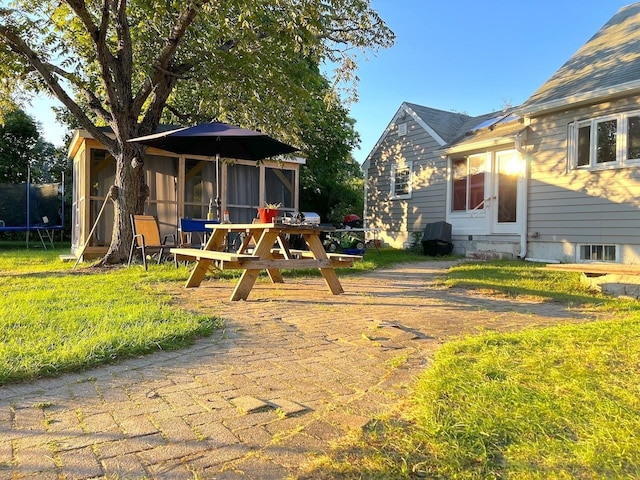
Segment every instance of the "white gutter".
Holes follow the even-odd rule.
[[[522,141],[521,134],[517,133],[515,140],[516,153],[522,157],[524,165],[522,189],[523,189],[522,196],[522,206],[519,210],[522,212],[521,216],[520,249],[519,258],[523,259],[526,258],[527,251],[528,229],[528,220],[527,216],[528,204],[528,194],[529,172],[529,159],[527,153],[522,151]]]
[[[523,106],[518,107],[513,111],[523,117],[529,117],[538,115],[544,113],[549,113],[558,110],[564,110],[577,107],[581,105],[593,103],[604,99],[608,99],[617,96],[634,94],[640,92],[640,81],[635,80],[611,87],[607,87],[592,91],[572,95],[558,99],[553,100],[540,103],[534,101],[531,105],[524,104]]]
[[[460,143],[444,149],[437,149],[436,152],[442,155],[452,155],[463,152],[467,152],[471,150],[487,149],[511,143],[513,142],[515,137],[519,137],[523,130],[526,130],[527,126],[521,126],[519,131],[474,142]]]

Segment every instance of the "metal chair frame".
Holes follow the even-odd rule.
[[[147,256],[147,250],[158,251],[158,264],[162,261],[165,250],[179,246],[176,242],[175,235],[172,234],[166,235],[161,239],[157,220],[154,216],[148,215],[130,215],[131,220],[133,235],[128,261],[128,267],[131,263],[135,249],[141,250],[144,268],[148,271]],[[178,263],[175,254],[174,257],[174,263],[177,269]],[[172,243],[167,243],[168,239],[172,239]]]

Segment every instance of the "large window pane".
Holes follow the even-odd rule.
[[[91,165],[90,169],[91,175],[90,181],[91,189],[91,196],[99,197],[101,199],[105,198],[111,185],[115,184],[115,175],[116,167],[115,160],[111,154],[104,150],[91,149]]]
[[[485,194],[485,155],[476,155],[468,158],[456,159],[452,159],[452,211],[464,211],[482,208]]]
[[[184,198],[185,202],[184,213],[185,217],[190,218],[207,218],[207,214],[209,209],[209,203],[215,198],[216,180],[216,167],[215,162],[187,158],[185,164],[185,185]],[[214,204],[214,214],[216,213]]]
[[[473,210],[478,208],[482,208],[485,196],[484,192],[485,178],[485,155],[480,156],[474,156],[469,158],[469,210]]]
[[[95,229],[91,239],[91,246],[102,246],[110,244],[113,227],[113,203],[108,201],[105,206],[105,210],[98,223],[95,223],[102,206],[110,188],[115,182],[115,173],[116,169],[115,160],[112,155],[104,150],[91,149],[90,186],[90,215],[89,222]]]
[[[452,191],[452,211],[465,211],[467,203],[467,159],[454,159],[452,162],[452,176],[453,180]]]
[[[409,189],[410,169],[407,167],[403,167],[397,169],[395,173],[395,196],[403,195],[407,195],[409,193]]]
[[[259,204],[260,168],[255,165],[248,165],[234,164],[228,166],[227,173],[227,208],[230,214],[231,223],[251,223],[252,219],[256,217]]]
[[[294,209],[294,203],[295,181],[294,171],[277,168],[265,168],[265,201],[269,203],[277,203],[281,204],[282,208],[289,209]]]
[[[517,187],[518,177],[513,165],[517,160],[516,154],[508,155],[498,156],[498,175],[497,179],[498,183],[498,202],[497,223],[513,223],[517,221]]]
[[[590,163],[590,150],[591,130],[591,126],[587,125],[579,128],[578,133],[578,151],[577,166],[588,166]]]
[[[629,117],[628,120],[627,143],[627,159],[631,160],[636,159],[640,159],[640,117],[636,116],[634,117]]]
[[[602,163],[615,162],[617,157],[616,153],[617,151],[616,145],[617,133],[617,120],[614,119],[597,123],[596,163],[600,164]]]
[[[157,218],[161,236],[175,234],[178,221],[177,218],[177,189],[178,167],[178,159],[174,157],[170,157],[151,155],[146,155],[144,159],[146,182],[149,188],[149,196],[146,202],[145,209],[146,214],[155,216]]]

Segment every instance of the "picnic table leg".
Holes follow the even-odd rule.
[[[186,288],[197,287],[200,285],[206,274],[213,260],[201,258],[197,262],[196,266],[192,271],[186,284]]]
[[[335,295],[345,293],[334,268],[319,268],[320,272],[331,292]],[[318,235],[303,235],[304,238],[310,250],[316,259],[324,259],[328,258]]]
[[[260,272],[260,269],[247,269],[242,274],[240,279],[235,287],[230,299],[231,301],[246,300]],[[271,258],[271,248],[276,240],[278,233],[274,232],[264,231],[260,236],[256,243],[254,251],[254,255],[264,258]],[[282,283],[282,278],[279,269],[267,269],[268,273],[273,283]]]
[[[192,271],[186,284],[186,288],[197,287],[200,285],[212,263],[211,259],[200,258]],[[225,232],[221,231],[215,231],[213,235],[210,236],[204,249],[211,251],[215,251],[220,249],[224,242]]]
[[[272,258],[271,249],[276,241],[278,240],[278,232],[264,232],[261,236],[256,245],[255,254],[263,258]],[[272,283],[284,283],[281,273],[279,269],[267,269],[267,273]]]
[[[253,270],[245,270],[242,274],[240,279],[236,285],[230,298],[231,301],[246,300],[255,283],[256,280],[261,270],[251,269]]]
[[[267,273],[272,283],[284,283],[281,273],[279,269],[267,269]]]

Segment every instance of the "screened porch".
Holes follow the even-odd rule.
[[[282,211],[298,211],[299,168],[305,161],[300,158],[283,161],[265,161],[258,163],[250,161],[232,160],[221,162],[220,171],[220,192],[216,192],[217,181],[215,160],[210,158],[171,154],[160,150],[149,148],[144,159],[144,166],[149,195],[145,205],[145,214],[157,216],[162,235],[177,234],[180,218],[195,218],[206,219],[212,200],[218,196],[221,200],[221,211],[228,211],[231,223],[251,223],[257,214],[257,208],[267,203],[280,203]],[[80,131],[75,134],[70,149],[70,155],[73,159],[72,254],[79,254],[92,229],[115,177],[115,160],[102,146],[85,132]],[[113,206],[107,202],[103,213],[95,228],[84,254],[88,258],[104,255],[110,243],[113,224]]]

